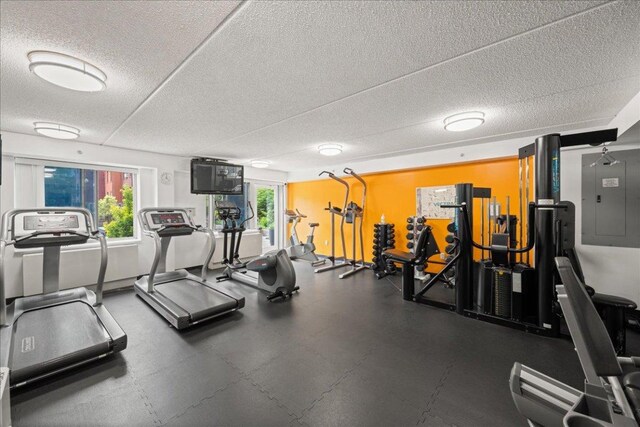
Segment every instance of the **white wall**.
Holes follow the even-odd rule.
[[[17,206],[26,207],[35,203],[37,182],[17,182],[15,178],[15,157],[41,159],[130,168],[138,169],[138,185],[136,189],[137,208],[159,206],[196,207],[196,221],[204,225],[205,211],[205,196],[191,195],[189,185],[189,158],[178,157],[69,141],[61,141],[37,136],[2,132],[3,147],[2,168],[2,183],[0,199],[0,210],[4,212]],[[107,277],[113,281],[106,285],[106,289],[123,286],[131,286],[136,274],[145,274],[149,270],[154,250],[152,239],[141,237],[138,241],[130,242],[123,246],[110,242],[109,247],[109,260]],[[7,293],[7,298],[38,292],[41,287],[40,283],[23,283],[23,253],[9,248],[5,257]],[[204,236],[199,236],[190,241],[186,238],[177,239],[167,259],[167,268],[179,268],[202,264],[204,250],[200,243],[204,244]],[[92,266],[72,260],[83,259],[71,254],[61,256],[61,287],[94,284],[98,268]],[[245,167],[246,179],[285,182],[287,175],[283,172]],[[163,172],[169,172],[173,177],[172,184],[162,184],[159,179]],[[260,249],[248,248],[247,256],[259,255]],[[221,256],[221,239],[218,239],[218,250],[215,259]],[[80,251],[95,252],[95,249],[80,247]],[[77,277],[87,278],[78,282]]]

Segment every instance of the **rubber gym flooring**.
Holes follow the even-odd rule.
[[[12,415],[15,426],[98,426],[102,425],[155,426],[237,425],[242,426],[409,426],[423,424],[433,426],[507,426],[526,425],[516,411],[509,394],[508,377],[514,361],[519,361],[579,388],[582,374],[570,341],[546,338],[466,318],[441,309],[403,301],[398,290],[400,275],[377,281],[369,270],[343,280],[338,279],[339,270],[314,275],[309,264],[295,263],[301,290],[292,300],[269,303],[261,292],[226,281],[227,285],[246,296],[246,307],[239,312],[183,332],[169,328],[168,323],[129,290],[105,295],[105,304],[130,337],[127,350],[115,356],[12,394]],[[640,341],[634,332],[628,332],[632,352]]]

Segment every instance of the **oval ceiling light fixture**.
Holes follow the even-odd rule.
[[[322,144],[317,147],[318,151],[321,155],[330,156],[335,156],[341,154],[343,150],[343,146],[340,144],[333,143],[330,143],[326,144]]]
[[[255,168],[267,168],[271,163],[271,162],[263,160],[253,160],[255,161],[251,161],[251,166]]]
[[[87,92],[95,92],[105,90],[107,75],[96,67],[84,61],[74,57],[54,52],[44,51],[34,51],[27,54],[30,62],[29,69],[39,77],[51,83],[61,87],[73,90]]]
[[[41,122],[34,122],[34,129],[38,134],[52,138],[59,139],[75,139],[79,137],[80,131],[79,129],[69,126],[59,124],[55,123]]]
[[[445,130],[455,132],[466,131],[478,127],[484,123],[484,113],[477,111],[472,112],[468,112],[456,114],[448,117],[444,120],[444,126]]]

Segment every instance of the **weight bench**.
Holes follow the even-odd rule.
[[[402,264],[402,289],[403,299],[410,301],[415,301],[414,289],[415,267],[419,266],[423,266],[426,261],[432,256],[440,252],[437,244],[432,234],[430,226],[425,226],[420,233],[413,253],[394,249],[388,249],[383,252],[383,258],[395,262]]]
[[[635,310],[637,307],[636,303],[626,298],[600,293],[596,293],[594,288],[586,284],[580,261],[574,248],[569,248],[564,251],[579,281],[583,283],[597,310],[604,323],[616,351],[617,355],[624,355],[626,351],[626,328],[627,320],[626,315],[629,310]]]
[[[519,412],[535,425],[547,426],[556,425],[572,426],[609,427],[637,426],[640,413],[640,370],[625,375],[622,366],[636,369],[640,368],[640,358],[632,357],[618,357],[605,326],[601,319],[592,299],[583,283],[579,279],[569,259],[565,257],[556,257],[556,264],[562,283],[556,287],[560,304],[585,376],[584,392],[577,390],[523,365],[516,363],[511,371],[510,384],[512,396]]]

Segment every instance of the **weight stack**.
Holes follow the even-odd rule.
[[[511,317],[512,282],[512,272],[510,269],[501,267],[494,267],[493,270],[494,275],[493,288],[493,315],[509,318]]]
[[[420,232],[427,226],[426,222],[426,218],[419,216],[412,216],[407,218],[407,235],[405,236],[407,240],[407,248],[410,252],[414,253],[417,243]],[[415,266],[415,279],[422,280],[426,276],[424,271],[425,267],[424,265],[422,266]]]
[[[533,268],[523,264],[516,264],[513,269],[512,290],[512,318],[517,321],[537,324],[536,314],[537,316],[537,285],[535,271]]]
[[[385,223],[385,224],[378,223],[374,225],[373,254],[373,269],[376,276],[379,279],[388,275],[396,274],[397,268],[393,262],[385,259],[383,255],[384,250],[395,248],[395,233],[394,224]]]

